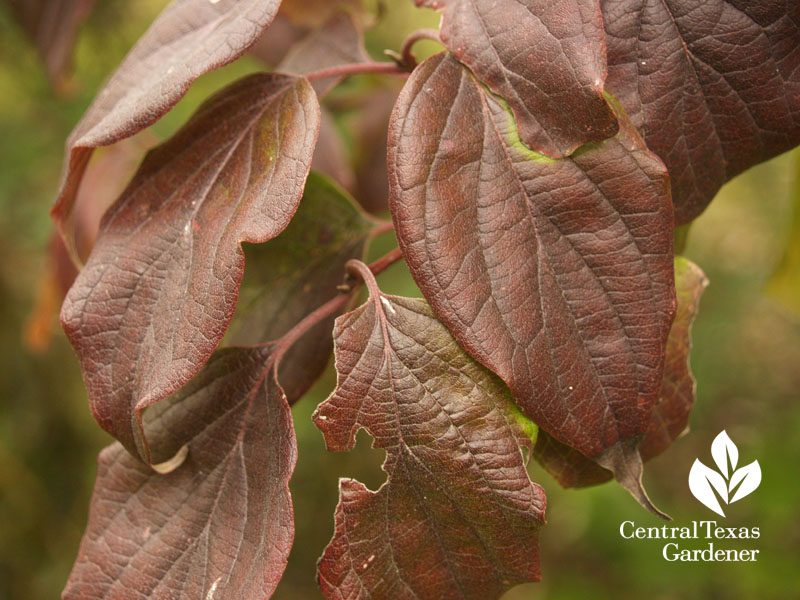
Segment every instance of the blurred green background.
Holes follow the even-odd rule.
[[[563,491],[534,464],[530,472],[548,493],[548,525],[541,534],[543,581],[510,590],[506,600],[638,598],[665,599],[734,598],[794,598],[800,588],[800,476],[800,402],[800,263],[800,153],[795,151],[762,165],[731,182],[691,228],[685,254],[701,266],[710,280],[694,330],[693,369],[699,384],[690,433],[646,467],[645,483],[654,502],[673,516],[677,525],[715,517],[690,495],[686,480],[695,457],[708,462],[710,442],[723,427],[738,445],[743,463],[759,459],[764,482],[755,493],[730,507],[726,525],[760,527],[762,537],[753,543],[729,541],[724,547],[760,549],[757,563],[667,563],[661,558],[661,542],[622,540],[618,532],[621,521],[632,520],[641,525],[661,525],[617,486],[609,484],[582,491]],[[0,599],[37,600],[58,597],[74,559],[85,522],[98,450],[111,441],[91,419],[75,357],[57,325],[54,309],[40,317],[39,328],[55,327],[51,344],[32,343],[27,322],[42,291],[51,226],[47,212],[58,184],[64,140],[103,81],[165,3],[159,0],[133,2],[102,0],[82,28],[76,49],[74,88],[67,98],[53,94],[33,47],[4,5],[0,7],[0,248],[0,404]],[[292,485],[298,533],[286,574],[275,598],[321,598],[314,581],[315,563],[331,535],[338,477],[353,476],[374,489],[382,482],[382,451],[372,450],[363,431],[353,453],[325,453],[321,436],[309,419],[312,411],[333,386],[330,370],[311,393],[294,407],[300,458]],[[415,9],[410,1],[391,4],[385,22],[367,36],[368,49],[377,57],[385,47],[397,49],[406,31],[438,24],[436,14]],[[175,130],[210,92],[245,73],[262,67],[250,57],[198,80],[178,107],[153,128],[160,138]],[[380,284],[393,293],[418,294],[404,267],[395,266],[383,276]],[[367,84],[355,82],[346,85],[343,98]],[[422,45],[421,54],[435,51],[435,44]]]

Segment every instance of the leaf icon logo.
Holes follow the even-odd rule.
[[[761,481],[761,469],[757,460],[743,467],[737,469],[739,454],[738,449],[724,429],[713,441],[711,447],[711,454],[719,471],[709,468],[697,458],[690,471],[688,483],[690,490],[695,497],[708,508],[723,517],[725,516],[720,500],[726,504],[730,504],[748,495],[758,488]]]

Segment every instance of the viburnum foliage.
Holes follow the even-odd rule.
[[[690,330],[706,280],[700,268],[675,253],[675,229],[697,217],[729,178],[800,143],[800,4],[776,0],[416,0],[420,7],[441,11],[441,29],[415,31],[382,62],[365,53],[360,36],[378,16],[351,0],[173,0],[124,59],[68,138],[61,186],[52,214],[68,250],[81,262],[80,189],[94,150],[136,135],[170,111],[197,77],[251,52],[272,67],[234,82],[211,96],[173,136],[149,151],[125,189],[104,214],[94,244],[63,303],[62,324],[79,357],[93,415],[119,441],[101,452],[87,529],[64,598],[269,598],[281,578],[295,534],[289,483],[297,457],[290,405],[299,401],[335,354],[337,386],[313,415],[330,451],[349,450],[362,427],[386,453],[385,482],[376,492],[349,478],[341,481],[333,538],[318,563],[318,582],[326,598],[496,598],[518,583],[540,579],[538,535],[545,522],[545,491],[526,472],[532,456],[563,486],[588,486],[614,478],[657,515],[641,484],[643,462],[664,451],[686,427],[695,389],[689,366]],[[398,96],[388,87],[359,103],[329,93],[345,79],[359,74],[406,79]],[[404,260],[425,299],[392,296],[381,291],[376,276]],[[394,231],[398,247],[367,265],[366,256],[373,237]],[[364,146],[359,161],[346,157],[342,112],[364,116],[346,135]],[[439,41],[441,52],[418,64],[411,47],[423,37]],[[387,204],[366,191],[385,190],[392,221],[371,216]]]

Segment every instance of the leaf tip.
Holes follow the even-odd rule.
[[[643,463],[637,447],[638,438],[626,438],[618,441],[594,459],[599,465],[611,471],[619,484],[629,492],[640,505],[653,514],[667,521],[672,521],[671,517],[656,507],[647,494],[642,483]]]

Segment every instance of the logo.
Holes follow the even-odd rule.
[[[747,465],[737,469],[739,454],[737,447],[724,430],[714,438],[711,447],[711,454],[717,467],[718,471],[708,467],[697,458],[691,469],[688,481],[690,490],[695,497],[708,508],[723,517],[726,517],[719,499],[726,505],[738,501],[756,490],[760,484],[762,475],[760,466],[757,460]]]

